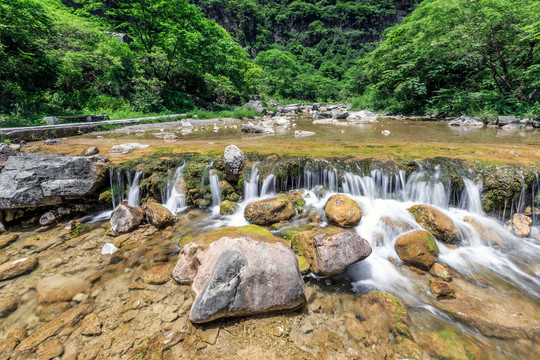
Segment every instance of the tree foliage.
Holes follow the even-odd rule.
[[[374,108],[411,113],[439,112],[456,113],[471,113],[480,112],[509,113],[540,112],[540,40],[538,36],[538,20],[540,16],[538,2],[530,0],[426,0],[400,24],[389,30],[380,46],[362,60],[349,72],[350,92],[363,94],[363,101]]]

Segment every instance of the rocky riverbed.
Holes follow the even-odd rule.
[[[325,142],[281,141],[289,150],[304,146],[306,152],[268,155],[268,141],[260,142],[257,151],[247,151],[258,145],[249,138],[213,151],[229,141],[228,137],[212,139],[194,153],[200,138],[215,132],[211,129],[193,131],[200,137],[165,142],[159,137],[118,138],[107,133],[93,142],[99,148],[82,157],[88,136],[64,139],[62,144],[47,146],[47,152],[77,156],[39,154],[45,150],[38,142],[22,149],[24,155],[2,148],[4,166],[0,174],[0,359],[175,359],[179,358],[372,359],[498,359],[533,358],[540,353],[539,336],[540,182],[536,151],[525,143],[511,150],[487,144],[481,145],[499,163],[472,161],[463,149],[456,150],[459,159],[391,156],[387,153],[368,158],[361,154],[322,158],[315,155]],[[114,145],[128,144],[126,139],[149,147],[123,146],[127,153],[107,151]],[[534,154],[530,157],[514,156],[510,151]],[[228,125],[231,137],[241,130]],[[434,144],[442,151],[452,144]]]

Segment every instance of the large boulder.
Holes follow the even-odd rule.
[[[145,203],[142,207],[143,211],[148,222],[158,229],[162,229],[174,223],[174,219],[172,213],[166,208],[162,205],[152,201],[150,201]]]
[[[350,265],[367,258],[371,254],[372,249],[368,241],[364,239],[353,231],[344,231],[339,228],[330,227],[322,229],[318,228],[300,233],[295,238],[295,245],[298,246],[302,253],[309,263],[313,273],[319,276],[328,276],[342,273]]]
[[[430,232],[440,241],[447,243],[455,243],[461,239],[461,233],[450,217],[449,217],[441,211],[431,206],[423,204],[415,205],[408,209],[411,214],[412,214],[416,221],[421,227]]]
[[[532,219],[529,217],[519,213],[515,213],[511,219],[505,224],[505,227],[513,232],[516,236],[523,237],[528,237],[531,233],[531,229]]]
[[[77,157],[46,154],[38,154],[22,153],[15,156],[10,156],[4,168],[0,174],[0,209],[36,207],[59,204],[68,199],[82,199],[87,197],[95,191],[104,179],[102,175],[104,170],[102,159],[97,157]]]
[[[422,230],[415,230],[401,235],[397,237],[394,247],[396,252],[402,261],[409,265],[425,270],[428,270],[434,264],[439,253],[439,250],[435,240],[429,232]]]
[[[127,233],[132,231],[136,229],[141,223],[144,216],[144,212],[141,208],[128,205],[127,202],[121,202],[116,208],[113,212],[110,219],[111,231],[117,234]]]
[[[348,228],[349,227],[353,227],[359,224],[362,216],[362,212],[356,201],[344,195],[333,195],[328,201],[325,206],[325,212],[329,223],[342,227]]]
[[[453,120],[448,123],[449,126],[453,126],[474,127],[482,127],[485,125],[484,124],[480,118],[476,117],[471,117],[473,118],[462,116],[458,118]]]
[[[33,257],[31,258],[24,258],[14,261],[10,261],[1,265],[0,266],[0,281],[7,280],[16,277],[32,270],[38,265],[38,259]]]
[[[297,258],[285,241],[274,236],[266,230],[253,225],[239,228],[221,228],[198,236],[181,250],[178,262],[172,274],[173,278],[180,283],[187,284],[191,283],[196,296],[190,312],[190,320],[195,323],[203,323],[224,317],[252,315],[274,311],[291,310],[303,305],[305,301],[303,281],[298,266]]]
[[[244,211],[244,215],[247,221],[253,224],[265,226],[291,219],[295,214],[294,207],[292,201],[286,197],[277,197],[269,199],[263,200],[253,202],[247,205]]]
[[[241,149],[234,145],[230,145],[225,148],[224,155],[224,164],[226,175],[227,180],[232,181],[238,181],[241,172],[245,161],[245,156]]]
[[[259,100],[250,100],[242,106],[242,108],[247,109],[251,109],[255,111],[260,114],[264,112],[265,110],[263,106],[262,107],[262,102]]]

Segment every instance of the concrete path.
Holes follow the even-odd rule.
[[[99,125],[111,124],[114,125],[124,125],[137,124],[144,120],[150,120],[166,118],[172,118],[187,115],[185,114],[174,114],[170,115],[164,115],[129,119],[115,120],[111,120],[96,122],[86,122],[50,125],[23,127],[0,128],[0,137],[1,137],[13,140],[22,140],[29,141],[52,137],[59,137],[76,135],[81,132],[84,133],[95,131]]]

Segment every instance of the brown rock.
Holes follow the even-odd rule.
[[[64,348],[62,344],[57,340],[52,340],[45,343],[42,348],[38,351],[37,356],[38,360],[49,360],[58,357],[62,355],[64,351]]]
[[[325,212],[329,222],[341,227],[353,227],[359,224],[362,216],[362,212],[356,201],[355,201],[344,195],[333,195],[328,201],[325,206]]]
[[[286,197],[278,197],[274,198],[263,200],[253,202],[247,205],[244,211],[244,215],[247,221],[253,224],[266,226],[283,221],[289,220],[295,215],[293,203]]]
[[[76,294],[82,293],[88,289],[89,285],[85,280],[76,278],[60,276],[59,275],[48,278],[46,278],[40,281],[37,286],[38,296],[38,304],[46,304],[71,301]]]
[[[17,299],[14,297],[6,297],[8,298],[4,298],[0,299],[0,318],[6,317],[7,316],[17,309],[18,305]]]
[[[147,220],[151,224],[157,228],[162,229],[174,223],[174,219],[172,213],[166,208],[162,205],[155,202],[146,202],[142,207]]]
[[[50,321],[56,318],[62,314],[62,313],[71,308],[71,304],[68,302],[57,302],[55,303],[40,305],[39,304],[36,310],[36,313],[39,317],[40,321],[45,322]]]
[[[201,341],[202,341],[208,344],[213,345],[216,343],[219,333],[219,326],[215,326],[206,330],[201,333]]]
[[[448,269],[444,266],[438,263],[434,263],[429,272],[431,275],[439,278],[443,280],[448,282],[452,280],[452,278]]]
[[[39,264],[37,258],[24,258],[14,261],[7,262],[1,265],[0,266],[0,281],[1,281],[13,278],[23,274],[32,270]]]
[[[434,263],[439,253],[439,250],[434,238],[429,232],[421,230],[415,230],[401,235],[397,237],[394,247],[401,260],[407,264],[427,271]]]
[[[431,206],[424,204],[412,206],[409,210],[419,225],[426,230],[432,233],[437,240],[447,243],[455,243],[461,239],[461,234],[450,217],[449,217],[439,210]]]
[[[21,328],[17,329],[10,333],[4,341],[0,342],[0,354],[12,354],[15,348],[26,336],[26,331],[25,329],[21,327]]]
[[[144,274],[143,281],[148,284],[159,285],[163,284],[170,280],[171,272],[171,265],[159,265],[151,268]]]
[[[472,226],[479,234],[482,239],[494,244],[502,246],[506,246],[506,243],[503,238],[499,233],[494,230],[487,227],[479,219],[469,216],[464,217],[464,221]]]
[[[531,233],[531,229],[532,219],[529,217],[519,213],[515,213],[512,218],[507,222],[506,227],[513,232],[516,236],[523,237],[528,237]]]
[[[110,219],[111,231],[117,234],[127,233],[132,231],[136,229],[141,223],[144,216],[144,212],[141,208],[129,206],[126,201],[118,205],[112,214]]]
[[[304,284],[300,274],[296,257],[293,251],[285,245],[283,240],[272,236],[270,232],[256,226],[249,226],[238,228],[224,228],[200,235],[181,250],[178,263],[173,272],[173,279],[183,283],[192,282],[192,288],[197,295],[190,311],[190,320],[195,323],[201,323],[228,316],[243,316],[281,310],[289,310],[297,308],[304,303]]]
[[[6,235],[0,236],[0,249],[2,249],[19,239],[19,235],[13,234],[11,235]]]
[[[20,342],[16,349],[17,352],[25,353],[33,351],[42,343],[46,340],[60,333],[65,328],[74,326],[87,314],[92,311],[92,306],[89,304],[82,304],[74,308],[68,310],[63,313],[57,318],[41,326],[31,335]]]
[[[86,315],[83,320],[80,327],[81,333],[84,335],[91,336],[100,335],[102,332],[102,324],[100,320],[96,314],[92,313],[87,315]]]
[[[315,229],[311,231],[302,232],[295,237],[295,243],[300,249],[310,264],[311,270],[315,275],[326,276],[342,273],[350,265],[366,258],[370,255],[372,250],[368,241],[351,231],[341,231],[334,228],[327,228],[325,229]]]
[[[447,283],[447,282],[436,279],[430,279],[429,282],[429,287],[432,294],[438,299],[443,299],[456,298],[454,289]]]

